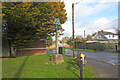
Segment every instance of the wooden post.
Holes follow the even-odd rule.
[[[75,57],[75,47],[74,34],[74,3],[72,3],[72,22],[73,34],[73,57]]]

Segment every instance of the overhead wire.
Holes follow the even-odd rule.
[[[107,23],[100,26],[93,28],[95,29],[100,28],[100,27],[108,25],[113,23],[119,20],[120,18],[113,20]],[[90,31],[87,31],[88,34]]]
[[[111,2],[99,3],[93,2],[89,2],[79,3],[85,0],[82,0],[74,4],[76,5],[80,3],[80,5],[86,4],[90,3],[89,4],[91,3],[92,4],[114,4],[118,3],[119,5],[120,2]]]
[[[120,18],[116,19],[112,21],[110,21],[110,22],[94,28],[95,30],[96,28],[103,26],[113,23],[119,20]],[[120,4],[120,2],[107,2],[107,3],[91,3],[91,4]],[[75,5],[80,3],[80,5],[88,4],[88,3],[80,3],[80,2],[82,2],[83,0],[80,1],[79,2],[75,3]],[[90,3],[89,3],[90,4]]]
[[[96,28],[103,26],[108,25],[115,22],[119,20],[120,18],[113,20],[107,23],[97,27]]]

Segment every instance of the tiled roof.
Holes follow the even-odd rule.
[[[93,33],[92,36],[94,36],[98,33]]]
[[[104,35],[115,35],[115,34],[111,32],[101,31]]]
[[[114,34],[114,33],[101,30],[102,31],[98,31],[105,35],[116,35],[118,34]],[[98,33],[93,33],[92,36],[94,36]]]

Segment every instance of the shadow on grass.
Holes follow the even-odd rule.
[[[49,55],[49,60],[51,61],[52,54]]]
[[[17,73],[15,74],[15,78],[19,78],[22,72],[26,62],[28,59],[28,58],[30,55],[26,56],[26,57],[21,65]],[[16,79],[15,80],[16,80]]]
[[[68,64],[67,69],[74,74],[79,78],[79,75],[75,73],[75,70],[79,70],[78,66],[77,68],[77,63],[75,61],[74,63],[72,59],[71,61],[67,61]],[[76,69],[74,70],[70,68],[72,68]]]

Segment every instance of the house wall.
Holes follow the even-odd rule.
[[[38,40],[36,41],[32,44],[29,46],[28,47],[28,48],[23,50],[17,51],[17,54],[16,52],[17,56],[31,55],[37,55],[42,54],[46,54],[46,44],[45,40]]]
[[[101,40],[107,40],[99,33],[93,38],[96,39],[97,39],[97,36],[101,36]]]
[[[118,36],[116,35],[115,34],[113,38],[113,35],[104,35],[109,39],[118,39]]]
[[[94,37],[96,36],[92,36],[92,39],[96,38]]]

